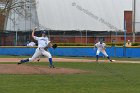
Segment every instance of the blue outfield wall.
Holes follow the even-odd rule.
[[[49,50],[53,56],[77,56],[79,57],[84,56],[91,57],[95,57],[96,53],[96,49],[95,51],[92,47],[58,47],[58,48],[54,50],[55,49],[49,48]],[[106,50],[108,55],[112,57],[130,57],[137,58],[139,57],[140,59],[140,47],[134,47],[136,48],[132,47],[131,48],[129,47],[130,48],[118,47],[107,47],[107,49]],[[33,55],[35,51],[36,47],[0,47],[0,55]],[[100,56],[102,56],[104,55],[100,53]]]

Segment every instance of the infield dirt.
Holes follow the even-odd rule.
[[[26,64],[20,65],[15,64],[17,63],[13,64],[5,64],[5,62],[18,62],[22,59],[20,58],[0,58],[0,62],[3,62],[4,64],[1,63],[0,66],[0,74],[73,74],[88,73],[87,71],[82,70],[78,69],[66,68],[57,68],[59,67],[54,68],[50,68],[46,66],[35,66]],[[79,59],[63,58],[53,58],[54,62],[95,62],[95,60],[89,59]],[[140,63],[140,61],[115,61],[115,63]],[[39,61],[44,62],[48,62],[47,59],[48,58],[41,58],[41,60]],[[98,62],[109,62],[106,60],[101,60]],[[37,58],[34,62],[37,62]]]
[[[53,61],[56,62],[97,62],[95,60],[91,59],[77,58],[53,58]],[[26,59],[24,58],[0,58],[0,62],[18,62],[22,59]],[[116,60],[112,63],[140,63],[140,61],[132,61],[128,60],[126,61],[122,60],[124,61],[118,60]],[[46,58],[42,58],[41,57],[40,62],[48,62],[48,59]],[[106,59],[102,60],[97,61],[99,62],[110,62]],[[35,60],[33,61],[36,62],[37,62],[38,59],[37,59]]]
[[[51,68],[44,66],[38,66],[28,65],[24,65],[10,64],[0,64],[0,74],[74,74],[87,73],[87,71],[82,70],[78,69],[66,68],[61,68],[55,67],[57,68]]]

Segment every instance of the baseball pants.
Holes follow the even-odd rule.
[[[52,57],[50,53],[51,52],[49,52],[45,50],[43,49],[45,48],[37,48],[34,54],[30,59],[29,57],[29,61],[33,61],[34,60],[40,56],[43,55],[49,58],[53,58]]]
[[[108,56],[105,50],[100,50],[98,49],[96,53],[96,55],[99,55],[101,51],[107,58]]]

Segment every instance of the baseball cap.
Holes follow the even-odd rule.
[[[45,30],[40,33],[44,34],[47,34],[47,32]]]

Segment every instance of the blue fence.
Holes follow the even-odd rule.
[[[96,49],[95,51],[92,47],[60,47],[54,50],[50,48],[49,50],[53,56],[77,56],[81,57],[79,56],[95,57],[96,53]],[[117,47],[108,47],[106,50],[108,55],[112,57],[131,57],[135,58],[136,57],[140,57],[140,47],[131,48]],[[35,51],[36,48],[22,47],[0,47],[0,55],[33,55]],[[101,53],[100,56],[103,56]]]

